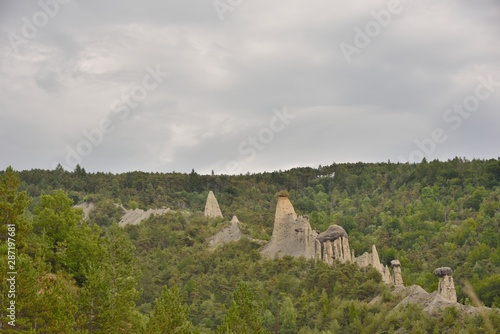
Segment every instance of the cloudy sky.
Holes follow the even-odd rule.
[[[305,0],[152,0],[148,1],[114,0],[48,0],[34,1],[0,0],[0,169],[10,165],[18,170],[35,168],[52,169],[59,163],[71,171],[78,163],[89,171],[122,172],[136,170],[166,172],[176,171],[225,174],[278,170],[301,166],[327,165],[333,162],[420,161],[423,157],[442,160],[458,156],[470,158],[498,158],[500,153],[500,3],[496,0],[343,1]]]

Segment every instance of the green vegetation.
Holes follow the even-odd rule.
[[[382,262],[387,263],[396,258],[401,261],[405,285],[418,284],[428,291],[436,291],[438,279],[431,272],[440,265],[453,267],[459,301],[470,304],[462,283],[469,280],[486,306],[500,307],[500,160],[467,160],[456,158],[446,162],[435,161],[418,164],[337,164],[316,168],[297,168],[290,171],[232,176],[171,173],[167,174],[134,172],[122,174],[88,173],[79,166],[71,173],[57,167],[54,171],[36,170],[16,172],[9,168],[0,174],[0,234],[2,258],[0,270],[2,301],[0,315],[4,333],[15,332],[7,324],[8,287],[7,276],[7,224],[16,224],[16,331],[36,333],[391,333],[403,327],[410,333],[488,333],[483,318],[462,314],[452,307],[430,317],[418,304],[395,309],[397,302],[374,269],[364,270],[349,264],[328,265],[287,257],[271,261],[261,257],[258,245],[246,239],[209,251],[206,239],[224,226],[224,219],[204,219],[202,212],[208,191],[214,190],[225,217],[238,216],[245,234],[256,239],[270,240],[277,194],[289,196],[298,213],[309,215],[312,227],[322,231],[332,224],[342,225],[349,234],[351,247],[359,255],[376,243]],[[176,212],[150,218],[139,225],[121,228],[116,224],[123,212],[115,203],[128,209],[169,207]],[[96,210],[84,221],[82,211],[71,206],[85,201],[96,203]],[[500,316],[491,314],[490,320],[494,328],[500,328]],[[375,296],[382,296],[382,303],[369,303]]]

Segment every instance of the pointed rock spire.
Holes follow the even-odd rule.
[[[210,191],[208,195],[205,207],[205,209],[204,213],[205,217],[214,218],[218,218],[223,217],[217,200],[213,192],[214,191]]]
[[[262,249],[262,254],[271,258],[280,257],[287,255],[295,257],[299,257],[303,256],[309,259],[317,259],[320,255],[320,249],[316,238],[316,234],[311,227],[308,218],[303,216],[298,217],[290,201],[287,196],[279,195],[276,209],[274,226],[271,241]]]

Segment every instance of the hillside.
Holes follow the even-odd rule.
[[[462,312],[459,307],[444,308],[431,314],[420,304],[399,304],[406,296],[391,293],[392,286],[384,283],[380,272],[370,266],[362,268],[350,262],[333,264],[287,256],[272,259],[262,255],[262,244],[272,240],[278,193],[285,189],[298,215],[307,217],[312,231],[325,231],[332,225],[341,226],[349,237],[350,248],[360,255],[377,245],[381,265],[389,267],[394,259],[399,260],[405,287],[417,285],[429,292],[437,291],[439,279],[434,275],[434,268],[452,267],[458,303],[473,306],[472,294],[464,292],[468,282],[487,307],[500,308],[500,160],[468,160],[457,158],[445,162],[434,161],[417,164],[334,164],[317,168],[298,168],[287,171],[233,176],[172,173],[167,174],[134,172],[122,174],[88,173],[79,166],[72,173],[62,170],[2,171],[0,202],[3,221],[17,226],[18,275],[17,320],[19,329],[37,328],[40,333],[73,332],[88,333],[129,332],[162,333],[162,326],[179,327],[181,333],[318,333],[449,332],[488,333],[489,326],[500,329],[500,316],[491,313],[487,322],[481,314]],[[242,235],[237,241],[214,248],[209,247],[209,238],[231,224],[231,216],[237,216]],[[125,212],[154,212],[165,214],[152,215],[141,223],[118,227]],[[217,207],[225,217],[205,218],[206,198],[212,189],[218,201]],[[72,206],[93,203],[94,208],[83,220],[83,211]],[[2,232],[2,250],[7,255],[6,228]]]

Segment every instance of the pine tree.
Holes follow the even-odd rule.
[[[171,290],[165,287],[162,294],[155,302],[154,308],[146,327],[146,332],[152,334],[193,334],[198,332],[188,320],[188,306],[182,302],[178,287],[174,286]]]
[[[111,301],[110,310],[110,322],[115,325],[113,331],[126,333],[139,326],[141,317],[138,313],[135,307],[135,303],[141,294],[137,289],[139,278],[139,270],[135,256],[135,247],[131,241],[127,233],[115,223],[110,226],[106,232],[105,244],[106,260],[110,273],[110,280],[109,284]]]
[[[110,290],[108,285],[110,280],[108,267],[104,265],[91,264],[85,271],[86,280],[80,292],[78,306],[77,320],[79,328],[85,329],[90,333],[106,333],[111,325],[110,320],[109,313],[111,302]]]
[[[231,307],[224,318],[222,323],[218,328],[217,332],[221,334],[237,334],[241,333],[256,334],[262,334],[267,332],[263,328],[264,317],[254,297],[253,293],[245,283],[241,283],[235,291]]]
[[[281,325],[279,333],[282,334],[293,334],[297,332],[297,312],[290,297],[286,297],[280,308],[280,319]]]

